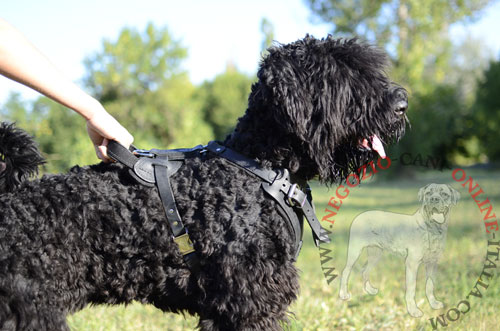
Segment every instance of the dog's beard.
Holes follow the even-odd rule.
[[[359,174],[361,168],[370,162],[378,159],[379,157],[385,159],[386,155],[384,147],[384,144],[392,143],[400,139],[403,134],[404,136],[405,124],[404,120],[393,124],[388,134],[383,135],[373,134],[358,139],[353,142],[342,144],[336,148],[333,154],[333,165],[331,168],[330,178],[333,180],[326,182],[337,183],[344,182],[350,174]]]
[[[358,146],[362,149],[375,152],[375,157],[377,153],[382,159],[386,159],[386,154],[384,146],[399,141],[404,134],[407,121],[409,123],[406,115],[392,120],[388,126],[380,133],[376,133],[363,136],[358,140]]]
[[[333,164],[330,169],[330,175],[328,183],[340,183],[344,182],[350,174],[359,174],[363,166],[376,159],[378,156],[377,152],[360,147],[356,145],[344,145],[336,148],[333,154]]]
[[[407,123],[409,125],[411,124],[410,123],[406,114],[404,116],[397,120],[396,120],[389,125],[385,132],[387,132],[388,133],[383,136],[383,141],[387,144],[395,143],[397,142],[404,136]]]
[[[333,152],[325,163],[318,162],[317,164],[330,164],[327,168],[319,166],[319,179],[322,183],[331,184],[339,184],[345,181],[350,174],[359,174],[362,167],[367,165],[371,161],[375,161],[380,157],[385,159],[386,155],[384,146],[399,141],[405,132],[406,124],[408,121],[406,115],[388,119],[390,122],[383,127],[382,124],[387,122],[378,123],[373,120],[369,123],[374,127],[369,129],[362,127],[356,129],[355,136],[346,139],[335,147]]]

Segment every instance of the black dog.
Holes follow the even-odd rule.
[[[170,181],[182,220],[187,228],[199,261],[199,270],[195,272],[186,264],[175,243],[156,188],[141,184],[132,177],[127,168],[117,163],[72,168],[68,174],[42,176],[40,180],[24,181],[41,159],[30,138],[5,123],[0,129],[0,189],[5,191],[0,196],[0,330],[67,330],[66,316],[91,304],[117,304],[135,301],[152,304],[164,311],[185,311],[200,316],[199,327],[204,330],[277,330],[287,318],[287,309],[299,293],[298,274],[293,262],[295,251],[294,239],[286,220],[278,210],[278,203],[267,195],[261,187],[261,180],[213,153],[187,159]],[[307,36],[303,40],[274,47],[260,65],[258,80],[252,87],[248,108],[233,133],[226,138],[223,145],[257,162],[265,169],[288,169],[292,175],[305,181],[315,178],[326,184],[338,182],[383,151],[382,142],[388,143],[401,137],[405,129],[407,100],[406,91],[389,80],[385,74],[386,56],[376,48],[355,40],[317,39]]]

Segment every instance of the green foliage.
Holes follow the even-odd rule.
[[[371,41],[375,41],[386,49],[391,56],[394,64],[394,77],[414,93],[428,91],[433,88],[435,83],[443,82],[450,58],[451,44],[448,38],[448,29],[450,24],[467,19],[474,19],[491,0],[446,1],[424,0],[327,0],[307,0],[312,10],[322,21],[333,23],[333,33],[348,36],[357,35]]]
[[[150,23],[143,34],[128,28],[123,29],[116,41],[104,41],[103,49],[85,60],[87,75],[84,80],[91,91],[103,104],[106,109],[131,131],[135,138],[135,144],[145,148],[156,146],[169,147],[187,146],[206,142],[213,137],[212,130],[203,120],[199,105],[193,98],[195,90],[181,64],[187,55],[187,50],[177,41],[172,38],[167,29],[157,29]]]
[[[218,140],[223,140],[228,133],[230,133],[236,124],[238,118],[244,114],[247,106],[247,100],[252,82],[251,78],[232,67],[228,67],[224,73],[216,76],[214,80],[209,82],[205,82],[199,89],[197,93],[198,99],[203,103],[203,112],[206,120],[214,130],[215,136]]]
[[[19,93],[11,93],[3,106],[0,110],[1,119],[6,120],[12,122],[16,122],[20,126],[30,130],[31,126],[35,125],[32,120],[37,114],[33,114],[34,113],[28,110],[28,103],[24,101]],[[36,115],[32,117],[28,115],[30,113],[34,115]]]
[[[484,78],[479,84],[477,91],[473,117],[474,129],[473,133],[482,143],[482,151],[484,151],[490,160],[500,161],[500,145],[498,142],[498,137],[500,130],[500,99],[499,95],[500,89],[500,61],[490,63],[489,69],[484,73]]]
[[[460,98],[469,108],[475,100],[475,92],[479,81],[483,79],[484,72],[488,67],[493,57],[493,53],[485,44],[484,40],[470,36],[468,36],[459,44],[453,46],[453,56],[450,63],[450,69],[446,73],[445,83],[456,85],[460,90]]]
[[[160,29],[155,28],[153,24],[149,22],[143,34],[134,29],[124,28],[116,41],[103,40],[103,50],[87,57],[84,61],[86,70],[85,85],[89,87],[92,94],[104,103],[110,101],[122,98],[134,97],[159,89],[172,77],[184,72],[179,64],[187,57],[187,50],[181,46],[180,42],[173,39],[166,28]]]
[[[271,46],[274,40],[274,27],[272,23],[266,18],[262,18],[260,28],[261,32],[263,35],[263,40],[261,46],[261,54],[263,55],[265,54],[267,49]]]
[[[407,115],[411,124],[407,129],[406,133],[399,143],[389,147],[390,155],[398,156],[404,153],[419,154],[425,157],[430,156],[442,158],[451,164],[455,159],[457,154],[467,155],[467,151],[466,144],[469,137],[466,124],[469,114],[469,108],[465,107],[460,98],[459,91],[456,86],[448,85],[442,85],[436,87],[432,92],[414,95],[411,99],[411,108]]]
[[[12,94],[2,108],[0,112],[2,119],[12,122],[16,122],[17,126],[27,131],[34,136],[48,162],[45,166],[45,171],[52,172],[61,172],[66,170],[76,164],[82,165],[96,162],[97,161],[93,147],[87,135],[85,121],[77,114],[67,110],[62,106],[42,96],[33,102],[27,102],[22,100],[18,94]]]

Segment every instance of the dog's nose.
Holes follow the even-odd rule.
[[[408,100],[407,91],[403,88],[399,86],[395,85],[391,87],[390,92],[391,98],[393,105],[393,109],[396,114],[400,116],[404,115],[408,108]]]
[[[439,199],[441,198],[434,196],[432,197],[431,198],[431,203],[437,203],[441,200]]]
[[[407,111],[408,107],[408,103],[405,101],[400,101],[396,103],[395,110],[396,114],[401,115],[402,115]]]

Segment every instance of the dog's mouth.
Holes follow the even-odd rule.
[[[369,150],[372,150],[378,153],[380,157],[384,159],[386,158],[386,154],[382,142],[378,136],[374,134],[367,139],[366,138],[360,139],[359,144],[359,146]]]
[[[444,207],[439,208],[435,207],[432,208],[429,214],[431,220],[441,224],[446,220],[447,213],[448,215],[449,208],[442,206]]]

